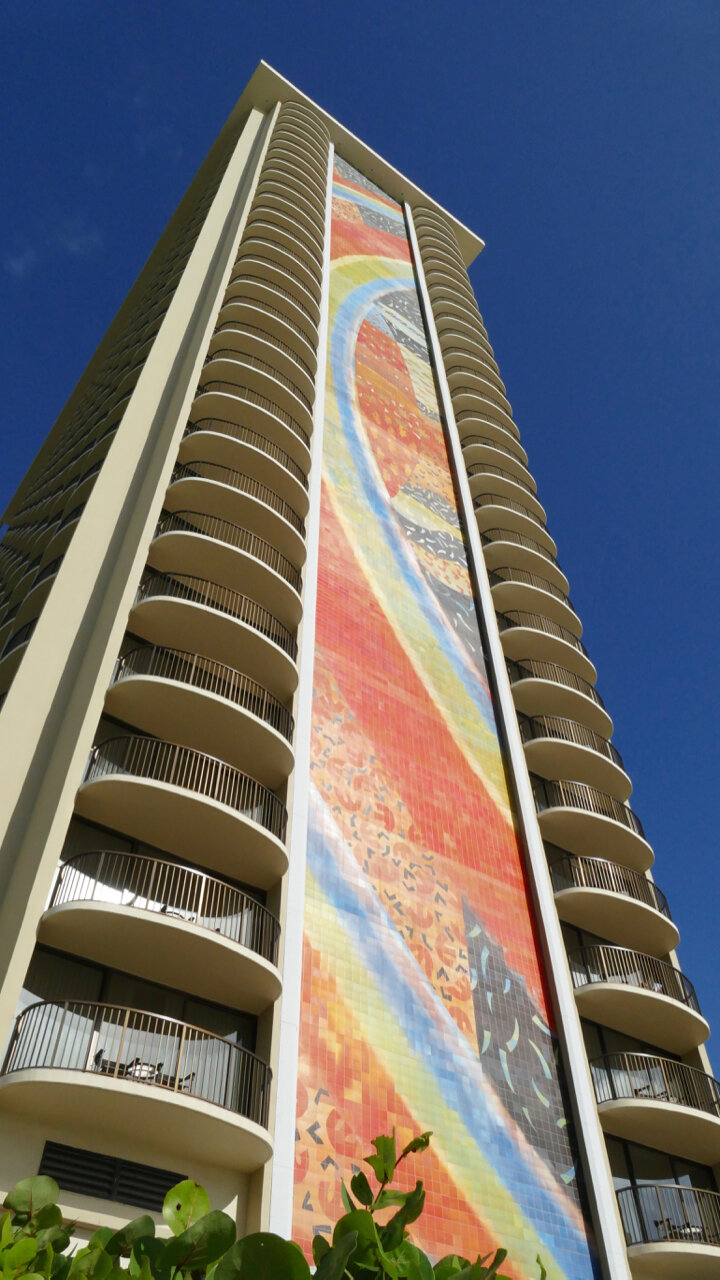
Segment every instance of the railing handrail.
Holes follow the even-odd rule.
[[[257,369],[271,377],[287,389],[301,402],[308,412],[311,412],[311,404],[307,395],[290,377],[278,370],[276,366],[257,356],[226,348],[214,348],[206,357],[203,363],[203,368],[215,360],[228,359],[232,362],[247,368]]]
[[[248,427],[239,425],[226,420],[214,418],[203,418],[193,422],[189,422],[184,433],[184,438],[204,430],[213,430],[217,426],[225,429],[216,433],[249,445],[260,450],[278,462],[298,480],[304,489],[308,489],[308,477],[297,462],[288,454],[268,438]]]
[[[148,735],[124,734],[105,739],[92,748],[82,781],[83,785],[117,773],[147,778],[190,791],[228,807],[262,826],[281,841],[285,839],[287,820],[287,809],[272,790],[236,767],[211,754]]]
[[[240,1114],[267,1128],[271,1069],[259,1056],[243,1046],[182,1020],[122,1005],[91,1001],[35,1001],[16,1017],[10,1042],[0,1074],[7,1075],[27,1069],[80,1070],[199,1098]],[[129,1060],[120,1062],[121,1054]]]
[[[589,945],[572,950],[568,955],[574,986],[578,987],[599,982],[608,982],[640,987],[671,998],[700,1014],[700,1007],[693,985],[683,972],[671,964],[650,955],[628,948],[603,943]],[[583,972],[579,973],[575,965],[583,964]]]
[[[246,224],[244,244],[250,244],[256,238],[262,243],[270,242],[279,246],[286,256],[292,259],[295,252],[295,244],[289,232],[267,215],[270,211],[264,210],[259,206],[254,206],[253,211]],[[318,262],[306,249],[310,262],[303,258],[300,264],[318,287],[322,289],[322,262]],[[294,260],[292,265],[297,265]]]
[[[206,382],[201,382],[196,389],[195,397],[218,391],[224,394],[228,394],[241,401],[259,407],[273,416],[295,434],[309,450],[310,440],[308,434],[289,412],[266,396],[254,390],[235,383],[219,380],[211,380]]]
[[[155,533],[156,538],[171,532],[181,532],[208,537],[251,555],[281,576],[296,592],[300,593],[302,584],[301,573],[291,561],[269,542],[250,530],[219,517],[191,510],[162,511]]]
[[[626,1099],[668,1102],[708,1112],[720,1119],[720,1082],[702,1070],[680,1061],[659,1055],[632,1051],[618,1051],[598,1056],[590,1062],[598,1104],[612,1100]]]
[[[490,448],[508,458],[518,463],[519,466],[530,474],[527,463],[515,453],[511,451],[504,441],[500,441],[490,436],[475,435],[473,436],[466,436],[462,441],[461,446],[464,451],[467,447],[484,446]]]
[[[604,709],[604,704],[600,695],[594,687],[586,680],[575,673],[555,663],[544,660],[543,659],[505,659],[510,677],[511,683],[524,678],[539,678],[554,682],[582,693]]]
[[[628,1246],[669,1242],[690,1246],[703,1245],[720,1246],[720,1192],[675,1184],[647,1184],[618,1189],[616,1193]]]
[[[604,859],[582,856],[564,852],[563,857],[554,857],[549,864],[554,893],[558,893],[570,888],[593,888],[621,894],[651,907],[667,917],[668,921],[672,919],[667,899],[655,883],[639,872]]]
[[[543,714],[532,716],[521,714],[518,718],[522,741],[538,740],[550,738],[588,747],[605,756],[624,770],[624,765],[621,755],[612,743],[592,729],[569,718]]]
[[[626,803],[590,784],[573,780],[559,779],[547,779],[531,773],[530,775],[536,806],[539,812],[555,808],[568,808],[578,809],[617,821],[642,838],[646,839],[640,819]]]
[[[278,698],[258,682],[234,668],[203,655],[166,646],[144,644],[133,647],[118,658],[110,683],[114,685],[138,675],[152,676],[190,685],[212,693],[248,710],[280,732],[288,741],[292,739],[294,724],[292,715]]]
[[[258,304],[257,300],[250,297],[243,298],[239,297],[226,297],[220,309],[221,311],[228,307],[234,306],[239,307],[245,306],[258,311],[262,314],[268,313],[273,315],[286,325],[301,338],[305,345],[312,351],[312,345],[305,331],[283,311],[267,303]],[[268,287],[272,289],[276,286],[270,282]],[[279,294],[283,292],[278,289]]]
[[[213,461],[204,459],[196,459],[191,463],[177,462],[173,468],[170,485],[179,479],[194,478],[214,480],[213,476],[207,476],[197,468],[208,469],[217,474],[216,483],[221,483],[260,501],[280,515],[304,537],[305,529],[304,522],[294,508],[273,489],[247,474]]]
[[[148,570],[140,584],[133,604],[138,605],[145,599],[161,596],[176,597],[211,608],[234,618],[267,637],[294,660],[297,656],[297,641],[287,627],[276,619],[272,613],[253,599],[211,580],[179,572],[164,573],[158,570]],[[151,590],[161,584],[163,590]]]
[[[273,964],[277,961],[280,923],[268,908],[243,891],[208,873],[167,859],[127,851],[98,849],[85,851],[71,857],[60,865],[48,908],[79,901],[96,901],[96,887],[103,884],[119,893],[131,892],[133,900],[119,905],[159,913],[212,931],[254,951]],[[81,870],[89,864],[94,865],[94,870]],[[123,874],[123,862],[128,866],[128,874]]]
[[[234,265],[228,283],[227,289],[248,279],[256,280],[275,288],[276,292],[292,303],[308,320],[317,330],[318,322],[316,317],[304,303],[291,291],[279,285],[274,285],[272,275],[268,279],[265,275],[269,266],[274,266],[270,260],[254,255],[243,255]],[[247,270],[247,266],[252,264],[259,265],[264,273],[259,275]],[[298,281],[293,281],[308,297],[312,297],[308,290]],[[285,277],[281,267],[275,265],[274,270]]]

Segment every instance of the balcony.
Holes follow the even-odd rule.
[[[693,985],[680,970],[656,957],[622,947],[598,944],[572,951],[568,957],[579,1012],[582,1016],[680,1055],[698,1047],[709,1036],[709,1027],[701,1013]]]
[[[269,542],[247,529],[222,519],[193,511],[162,512],[148,556],[148,565],[165,573],[180,568],[184,574],[192,576],[207,574],[232,590],[246,589],[253,598],[257,598],[285,625],[292,628],[298,625],[302,612],[300,594],[302,585],[300,571]]]
[[[62,1115],[64,1123],[118,1136],[133,1130],[141,1132],[145,1141],[175,1155],[249,1172],[262,1166],[272,1154],[272,1142],[267,1129],[271,1071],[254,1053],[206,1031],[174,1019],[125,1007],[89,1002],[68,1001],[35,1003],[18,1015],[0,1076],[0,1108],[28,1116],[51,1128]]]
[[[241,991],[244,1009],[259,1015],[279,996],[281,987],[277,965],[280,927],[276,918],[263,905],[234,886],[199,871],[167,860],[112,850],[95,850],[78,854],[60,866],[49,904],[40,922],[38,937],[47,945],[119,970],[127,966],[129,954],[135,956],[137,971],[146,979],[233,1007]]]
[[[283,451],[290,454],[306,475],[310,467],[310,440],[307,432],[297,419],[274,399],[250,387],[246,387],[235,381],[204,379],[197,389],[191,410],[192,422],[210,417],[234,422],[238,427],[247,425],[248,420]]]
[[[551,858],[550,871],[558,914],[562,920],[593,933],[601,927],[604,935],[613,943],[624,945],[630,941],[651,955],[665,956],[678,945],[679,933],[671,918],[667,900],[655,883],[642,874],[602,859],[567,854]]]
[[[720,1193],[689,1187],[661,1184],[619,1189],[617,1196],[628,1248],[628,1258],[634,1280],[716,1280],[720,1272]]]
[[[569,582],[554,556],[537,540],[512,530],[501,528],[491,528],[484,531],[481,535],[485,561],[489,570],[497,570],[506,566],[521,568],[536,573],[550,581],[567,595],[569,591]]]
[[[554,557],[557,552],[556,545],[538,515],[525,504],[518,502],[507,496],[487,491],[474,498],[473,506],[478,527],[481,534],[500,523],[508,528],[533,539]]]
[[[505,614],[516,611],[540,614],[550,619],[578,639],[582,633],[582,625],[569,599],[562,590],[547,578],[525,569],[505,566],[498,570],[489,570],[489,578],[496,609]]]
[[[536,809],[543,838],[571,851],[612,860],[639,872],[647,871],[655,858],[645,836],[641,822],[628,805],[588,784],[571,780],[548,779],[530,774]]]
[[[177,646],[232,666],[241,652],[245,674],[268,686],[281,699],[289,698],[297,686],[298,676],[296,663],[297,645],[294,635],[267,610],[250,598],[207,579],[172,572],[167,574],[146,571],[135,598],[129,617],[129,630],[151,643],[172,648]]]
[[[286,807],[271,790],[226,762],[192,748],[154,738],[127,735],[110,739],[93,748],[76,800],[76,811],[82,817],[231,877],[244,880],[266,889],[272,887],[287,870],[287,855],[284,844],[287,819]]]
[[[576,675],[586,684],[593,686],[597,675],[596,670],[581,640],[565,626],[541,614],[524,610],[513,609],[506,612],[497,612],[496,617],[504,653],[507,659],[523,661],[531,659],[549,663]]]
[[[281,701],[260,684],[238,670],[193,652],[142,644],[123,654],[117,661],[106,697],[105,712],[118,720],[170,741],[181,741],[197,749],[215,755],[242,770],[249,771],[272,790],[285,782],[293,766],[292,740],[294,728],[292,715]]]
[[[711,1166],[720,1162],[720,1083],[702,1071],[675,1060],[649,1054],[624,1052],[606,1055],[591,1062],[591,1072],[601,1120],[606,1132],[646,1146],[657,1147],[681,1157]]]
[[[501,442],[489,435],[472,435],[466,437],[462,444],[464,459],[467,467],[485,463],[509,470],[514,478],[532,493],[536,493],[537,487],[535,480],[529,472],[525,461],[517,449],[511,450],[505,440]]]
[[[210,380],[225,382],[254,390],[282,408],[300,425],[307,436],[313,431],[313,419],[311,402],[296,378],[281,372],[275,362],[225,346],[215,346],[204,360],[202,379],[203,386]]]
[[[222,304],[220,315],[222,319],[216,332],[225,327],[231,328],[241,324],[263,327],[277,342],[287,346],[304,367],[309,368],[313,381],[317,366],[317,356],[313,343],[308,339],[306,330],[295,321],[286,306],[274,305],[271,300],[273,286],[268,285],[265,291],[268,297],[259,301],[251,296],[244,298],[234,288],[230,297],[226,296]],[[276,302],[285,303],[281,295]]]
[[[274,546],[297,566],[305,563],[305,522],[291,505],[273,490],[255,478],[211,460],[202,458],[192,463],[175,463],[164,505],[170,511],[189,510],[215,517],[246,528]]]
[[[546,512],[536,497],[535,489],[523,475],[508,469],[504,466],[497,466],[490,462],[480,461],[467,467],[467,474],[472,494],[483,490],[506,495],[519,501],[527,506],[543,524],[546,519]]]
[[[631,791],[631,784],[618,751],[607,739],[573,720],[555,716],[542,716],[528,717],[520,714],[518,718],[528,768],[547,777],[570,778],[607,792],[621,802],[627,801]]]
[[[517,431],[510,430],[475,410],[462,410],[455,414],[456,422],[461,439],[461,447],[466,440],[479,432],[492,437],[507,448],[519,458],[526,458],[526,454],[520,443]]]
[[[572,671],[553,662],[528,658],[521,660],[505,659],[517,711],[532,717],[537,715],[548,714],[574,720],[586,725],[601,735],[609,739],[612,733],[612,722],[597,691],[589,682]]]
[[[263,316],[262,322],[255,323],[251,320],[226,320],[217,325],[211,341],[211,351],[215,350],[215,344],[221,349],[230,349],[237,355],[246,352],[266,362],[270,362],[281,373],[297,386],[309,408],[312,408],[315,391],[315,365],[305,355],[297,342],[293,343],[285,340],[277,331],[277,327],[266,324]]]
[[[309,506],[307,475],[292,457],[265,436],[247,427],[238,426],[232,422],[216,419],[202,419],[188,424],[179,449],[179,461],[190,465],[203,459],[234,469],[240,468],[284,497],[301,516],[306,516]]]

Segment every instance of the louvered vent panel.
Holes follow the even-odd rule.
[[[186,1178],[186,1174],[169,1171],[53,1142],[46,1142],[40,1164],[39,1174],[53,1177],[62,1189],[160,1212],[166,1192],[178,1182]]]

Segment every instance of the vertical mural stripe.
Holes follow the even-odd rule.
[[[396,1127],[401,1142],[424,1128],[436,1131],[431,1152],[406,1178],[424,1177],[428,1205],[412,1237],[433,1256],[508,1247],[516,1280],[538,1276],[538,1254],[553,1280],[587,1280],[598,1272],[579,1196],[542,963],[488,685],[466,557],[401,207],[346,163],[335,157],[317,612],[297,1122],[294,1234],[308,1249],[315,1231],[328,1231],[340,1210],[339,1179],[348,1179],[376,1133]]]

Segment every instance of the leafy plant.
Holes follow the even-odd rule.
[[[184,1180],[167,1193],[162,1214],[173,1235],[157,1239],[153,1219],[143,1214],[115,1232],[106,1227],[96,1231],[85,1246],[70,1253],[72,1226],[64,1226],[58,1205],[59,1187],[51,1177],[33,1177],[18,1183],[5,1200],[0,1223],[0,1280],[169,1280],[310,1280],[311,1270],[298,1244],[270,1233],[257,1233],[235,1241],[235,1223],[226,1213],[211,1210],[206,1190],[191,1180]],[[507,1280],[498,1270],[508,1253],[504,1248],[473,1262],[453,1253],[435,1264],[410,1240],[407,1228],[421,1216],[426,1196],[421,1180],[409,1192],[391,1189],[398,1168],[410,1155],[426,1151],[432,1134],[424,1133],[411,1140],[398,1155],[394,1133],[373,1139],[374,1154],[365,1158],[378,1186],[374,1189],[363,1170],[352,1177],[349,1190],[342,1184],[344,1215],[336,1222],[331,1241],[319,1233],[312,1242],[316,1280],[493,1280]],[[546,1272],[537,1258],[543,1280]]]

